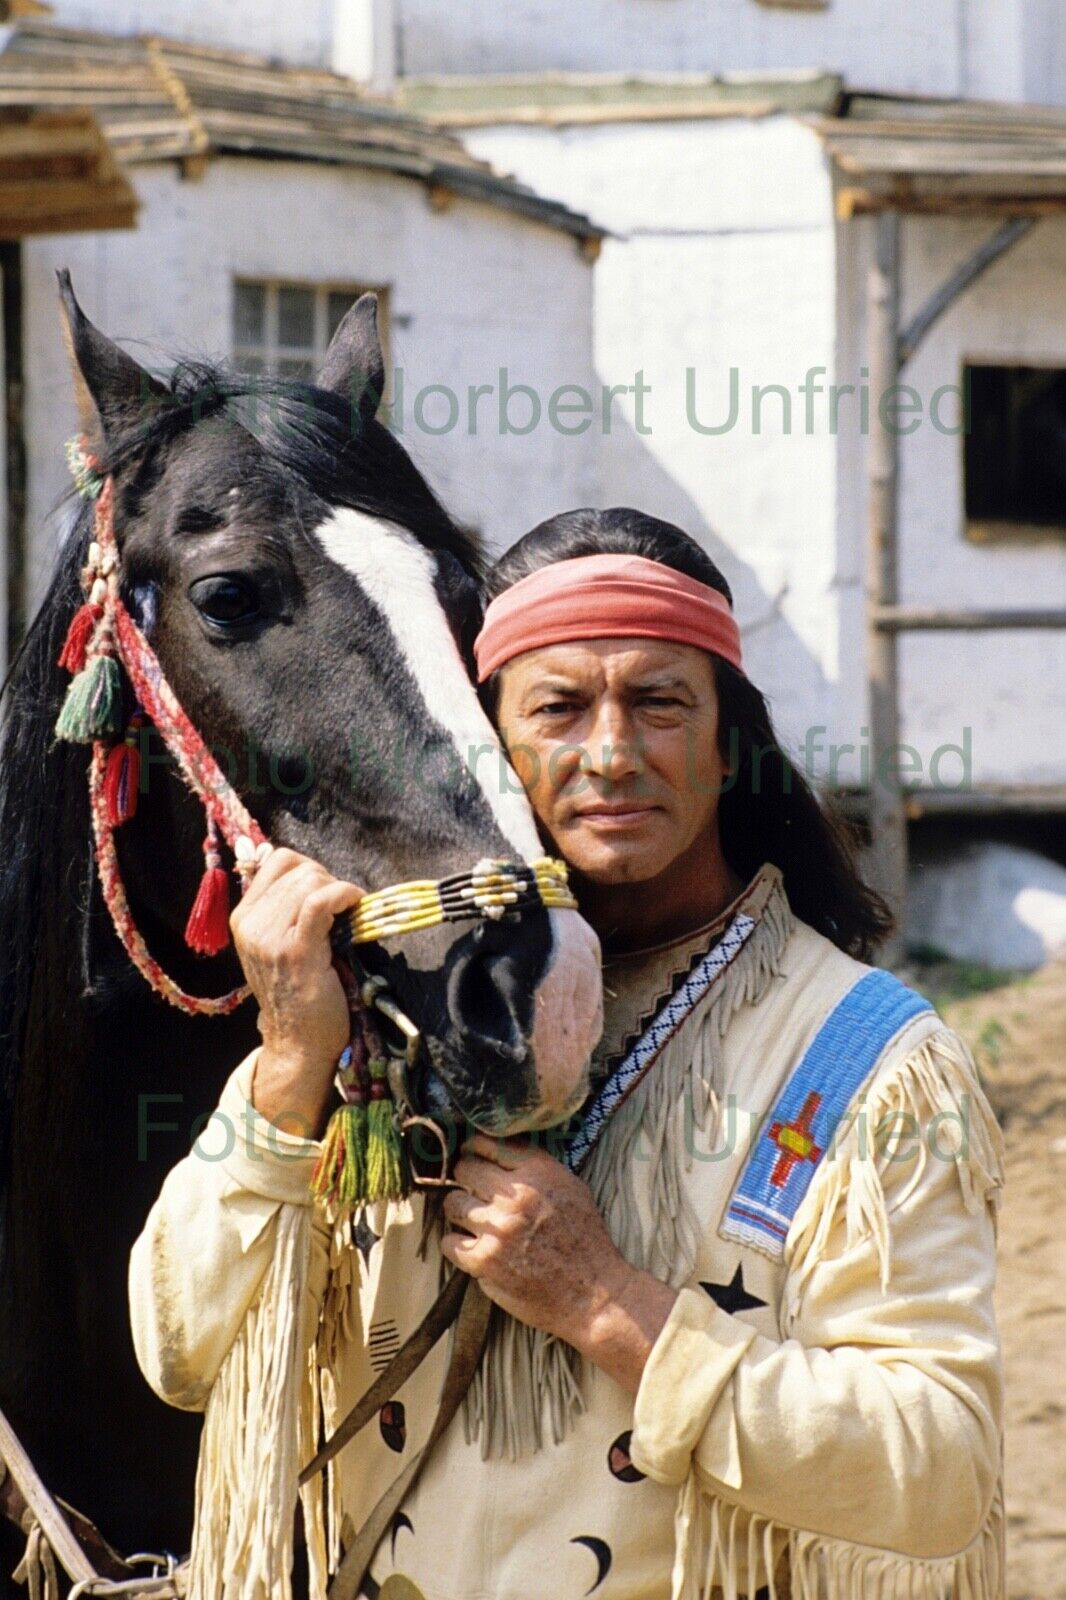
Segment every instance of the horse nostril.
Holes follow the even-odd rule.
[[[484,948],[485,940],[479,940],[482,947],[457,960],[450,975],[448,987],[448,1012],[464,1035],[506,1046],[518,1045],[519,1027],[512,1007],[507,1000],[509,962],[506,958]]]

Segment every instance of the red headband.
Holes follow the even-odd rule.
[[[585,639],[616,637],[642,637],[688,644],[711,652],[742,669],[740,633],[727,600],[718,591],[659,562],[638,556],[605,554],[560,561],[523,578],[490,603],[474,646],[479,684],[514,656],[551,645]]]

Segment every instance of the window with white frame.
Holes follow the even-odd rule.
[[[233,318],[233,348],[235,364],[244,372],[259,372],[310,380],[320,365],[337,326],[358,295],[366,292],[367,285],[342,285],[334,283],[301,283],[239,278],[234,281]],[[387,336],[387,298],[384,290],[376,288],[379,299],[379,326],[384,346]]]

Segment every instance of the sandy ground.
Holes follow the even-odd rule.
[[[1066,1231],[1066,962],[975,997],[941,1005],[945,1015],[969,1040],[1006,1133],[1007,1183],[1001,1224],[998,1302],[1007,1376],[1007,1476],[1009,1600],[1066,1600]]]

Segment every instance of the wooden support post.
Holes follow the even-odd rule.
[[[878,616],[898,602],[898,523],[899,435],[885,424],[883,413],[892,414],[884,398],[898,381],[900,221],[898,212],[888,210],[875,219],[875,249],[868,280],[867,321],[869,378],[874,411],[869,444],[869,533],[866,584],[867,596],[866,654],[869,689],[871,784],[869,819],[871,838],[870,866],[873,884],[885,897],[898,920],[897,932],[882,948],[881,959],[887,966],[899,960],[905,946],[904,926],[907,873],[906,812],[899,774],[898,650],[896,633],[878,625]]]

